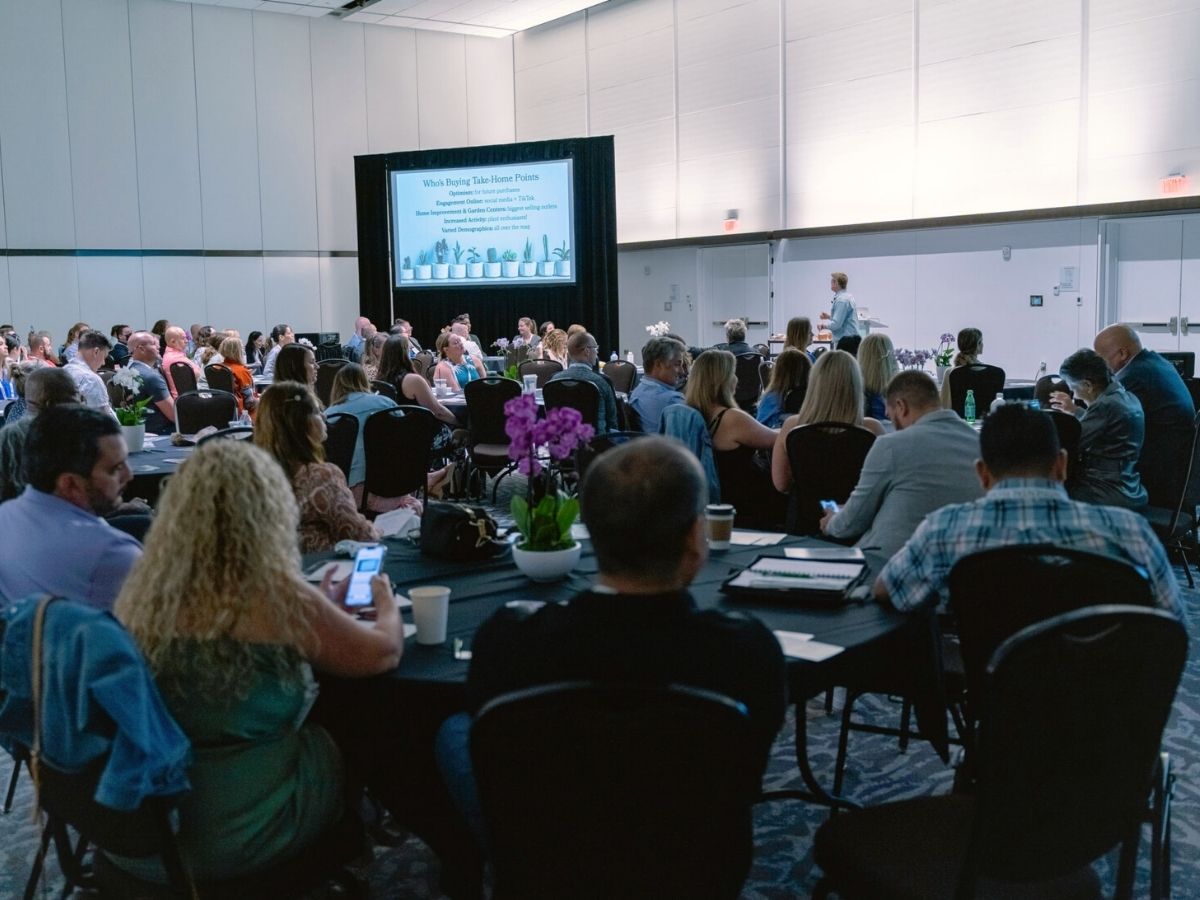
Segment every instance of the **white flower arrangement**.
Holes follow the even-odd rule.
[[[111,382],[135,394],[141,390],[142,384],[142,379],[140,375],[130,367],[124,367],[116,370],[111,380]]]
[[[303,346],[307,347],[311,349],[315,349],[313,343],[307,338],[299,338],[298,343]]]
[[[142,390],[143,378],[129,366],[116,369],[111,382],[122,388],[125,392],[125,397],[121,404],[114,408],[114,413],[122,426],[134,426],[144,423],[146,414],[145,410],[151,398],[147,397],[139,401],[134,400]]]
[[[665,321],[660,321],[652,325],[646,326],[646,331],[653,337],[663,337],[671,332],[671,327],[669,322]]]

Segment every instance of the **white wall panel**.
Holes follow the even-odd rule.
[[[779,144],[777,104],[773,98],[767,98],[678,117],[680,161],[746,150],[777,148]]]
[[[1122,156],[1091,157],[1087,160],[1079,198],[1079,204],[1126,201],[1133,199],[1153,199],[1161,196],[1160,180],[1164,175],[1175,172],[1193,173],[1200,172],[1200,146],[1160,152]]]
[[[475,145],[513,142],[515,138],[515,108],[513,54],[513,42],[511,38],[495,39],[467,36],[466,41],[466,82],[468,143]]]
[[[344,336],[348,335],[358,314],[359,304],[358,261],[353,258],[321,257],[319,261],[321,301],[321,330],[338,331]]]
[[[633,2],[612,4],[607,3],[589,10],[587,16],[587,43],[591,50],[610,45],[624,45],[642,35],[674,27],[674,0],[637,0]]]
[[[313,20],[310,24],[317,194],[318,250],[345,250],[357,247],[353,156],[367,152],[364,26],[335,21]]]
[[[156,257],[144,257],[142,261],[146,324],[151,327],[157,319],[166,318],[172,323],[188,329],[192,323],[207,324],[207,305],[204,261],[202,257]]]
[[[739,228],[747,232],[773,229],[778,223],[778,148],[744,150],[743,152],[681,160],[679,166],[679,215],[681,235],[713,234],[721,232],[725,210],[739,208]]]
[[[250,330],[264,330],[264,283],[263,258],[209,257],[204,259],[207,312],[206,322],[219,329],[236,328],[243,335],[248,335]]]
[[[790,87],[805,89],[835,82],[848,81],[899,70],[911,70],[913,61],[913,18],[911,10],[905,10],[902,14],[868,20],[852,27],[817,34],[788,42],[788,74]]]
[[[112,326],[121,323],[128,324],[136,330],[147,329],[153,324],[153,320],[147,320],[143,292],[142,260],[137,257],[84,257],[77,258],[77,269],[80,318],[108,336]]]
[[[60,4],[50,2],[33,4],[0,3],[0,175],[5,195],[8,246],[23,248],[70,248],[75,239],[70,172],[71,161],[69,140],[61,12]]]
[[[137,248],[141,245],[127,0],[63,0],[63,24],[76,247],[85,248]]]
[[[50,331],[56,348],[61,345],[70,326],[80,320],[76,259],[72,257],[53,257],[17,256],[9,258],[9,278],[11,294],[12,324],[22,336],[31,328]]]
[[[418,107],[422,148],[463,146],[469,142],[467,113],[466,39],[464,35],[421,30],[417,32],[416,45],[421,91],[418,100]]]
[[[678,68],[678,109],[681,116],[698,110],[713,109],[739,103],[768,98],[774,111],[774,118],[778,120],[779,68],[779,48],[772,46],[729,57],[719,68],[714,68],[710,63]]]
[[[5,323],[14,324],[20,336],[24,334],[24,327],[15,323],[13,318],[9,285],[9,274],[8,257],[0,257],[0,315]]]
[[[263,275],[265,291],[265,317],[260,325],[254,326],[254,330],[262,330],[265,334],[278,323],[291,323],[296,331],[319,331],[321,323],[321,288],[318,257],[268,257],[263,259]],[[347,329],[340,329],[344,334],[348,334]]]
[[[674,141],[675,122],[671,119],[661,119],[640,125],[631,125],[616,132],[614,136],[614,151],[617,175],[629,169],[658,164],[675,164]]]
[[[912,214],[912,181],[915,155],[912,126],[901,126],[849,135],[832,133],[820,139],[789,143],[787,160],[789,189],[787,227],[792,228],[909,218]]]
[[[1097,29],[1127,22],[1164,16],[1179,12],[1200,10],[1200,0],[1141,0],[1137,3],[1131,3],[1126,0],[1089,0],[1089,20],[1092,27]]]
[[[733,57],[767,47],[777,47],[780,41],[778,0],[750,0],[750,2],[698,18],[686,18],[680,13],[678,27],[678,64],[681,69],[691,66],[706,65],[719,73]]]
[[[537,105],[525,106],[518,101],[516,115],[516,141],[527,141],[586,136],[587,132],[586,111],[583,104],[583,95]]]
[[[1092,31],[1089,40],[1089,61],[1088,84],[1090,92],[1101,93],[1169,82],[1200,78],[1200,8],[1192,11],[1150,19]]]
[[[1097,157],[1121,156],[1200,147],[1200,116],[1182,114],[1183,110],[1200,110],[1200,79],[1182,82],[1133,88],[1128,90],[1091,96],[1089,100],[1087,146],[1089,155]]]
[[[920,0],[919,51],[922,65],[991,51],[1075,33],[1080,30],[1080,0],[1013,0],[999,5],[988,0],[956,0],[952,2],[937,2],[933,0]]]
[[[252,13],[245,10],[193,5],[197,105],[203,217],[204,247],[210,249],[242,250],[262,248],[259,179],[259,158],[254,80],[254,47]]]
[[[579,59],[586,52],[585,37],[585,19],[583,14],[578,14],[548,25],[517,33],[513,36],[514,52],[514,68],[517,72],[556,60],[567,58]]]
[[[916,0],[844,0],[838,3],[831,3],[826,0],[785,0],[786,40],[791,41],[806,37],[826,35],[841,29],[867,27],[874,21],[904,14],[911,16]]]
[[[130,0],[129,6],[142,246],[149,248],[181,249],[202,247],[203,238],[196,114],[191,5],[179,3],[164,3],[159,0]]]
[[[643,123],[662,120],[667,120],[673,132],[675,106],[673,74],[669,74],[601,89],[593,89],[589,94],[591,131],[593,135],[616,133]],[[662,149],[673,154],[673,139],[671,144]]]
[[[416,49],[416,34],[413,30],[389,27],[366,27],[364,31],[365,44],[368,153],[379,153],[419,149],[418,94],[419,82]]]
[[[674,32],[670,28],[657,30],[646,34],[631,34],[625,42],[617,44],[608,43],[588,50],[588,87],[593,92],[619,85],[672,74],[674,67],[673,62]],[[591,30],[589,25],[589,42]]]
[[[300,17],[257,13],[253,16],[257,122],[262,219],[263,247],[268,250],[315,250],[317,246],[317,216],[312,99],[311,74],[308,21]]]
[[[790,65],[787,97],[787,113],[788,143],[825,138],[842,134],[848,142],[856,131],[912,125],[912,78],[910,72],[902,71],[841,83],[831,84],[808,90],[793,90],[790,81]],[[789,45],[789,57],[793,48]]]

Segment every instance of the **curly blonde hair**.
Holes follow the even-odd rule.
[[[300,658],[313,644],[314,593],[302,578],[297,533],[300,515],[285,473],[268,454],[245,441],[220,440],[198,447],[192,456],[166,484],[158,513],[145,541],[144,554],[132,570],[114,606],[114,612],[139,644],[154,674],[171,694],[215,699],[246,696],[255,681],[256,664],[265,652],[284,686],[296,690],[304,682]],[[255,643],[238,637],[239,626],[257,627]],[[259,642],[263,627],[269,630],[269,640]]]

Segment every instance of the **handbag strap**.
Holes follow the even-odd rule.
[[[39,598],[33,624],[31,656],[32,737],[28,765],[34,785],[35,802],[33,810],[35,822],[40,812],[40,767],[42,743],[43,717],[43,662],[44,626],[46,613],[50,604],[59,598],[47,593]]]

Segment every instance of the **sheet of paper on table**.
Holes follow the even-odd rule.
[[[731,537],[731,544],[742,546],[769,546],[777,544],[785,538],[787,534],[781,533],[752,531],[733,529]]]
[[[347,561],[330,561],[318,566],[306,574],[306,580],[315,583],[320,583],[328,571],[332,570],[334,583],[339,582],[349,577],[353,571],[353,560]]]
[[[415,510],[404,508],[400,508],[378,515],[375,520],[375,526],[382,538],[402,535],[415,528],[419,528],[420,522]]]
[[[785,548],[785,555],[791,559],[802,559],[847,562],[865,562],[865,556],[862,550],[856,547],[843,547],[832,545],[818,547],[791,547]]]
[[[832,657],[843,651],[843,647],[812,640],[813,634],[777,630],[774,633],[782,648],[784,655],[789,658],[818,662]]]
[[[571,538],[577,541],[590,539],[590,535],[586,526],[582,523],[577,522],[571,526]]]
[[[404,636],[406,638],[416,634],[417,628],[415,624],[405,623],[403,624]]]
[[[744,570],[729,583],[733,587],[820,591],[843,591],[862,573],[863,564],[855,562],[837,562],[769,557],[762,557]]]

